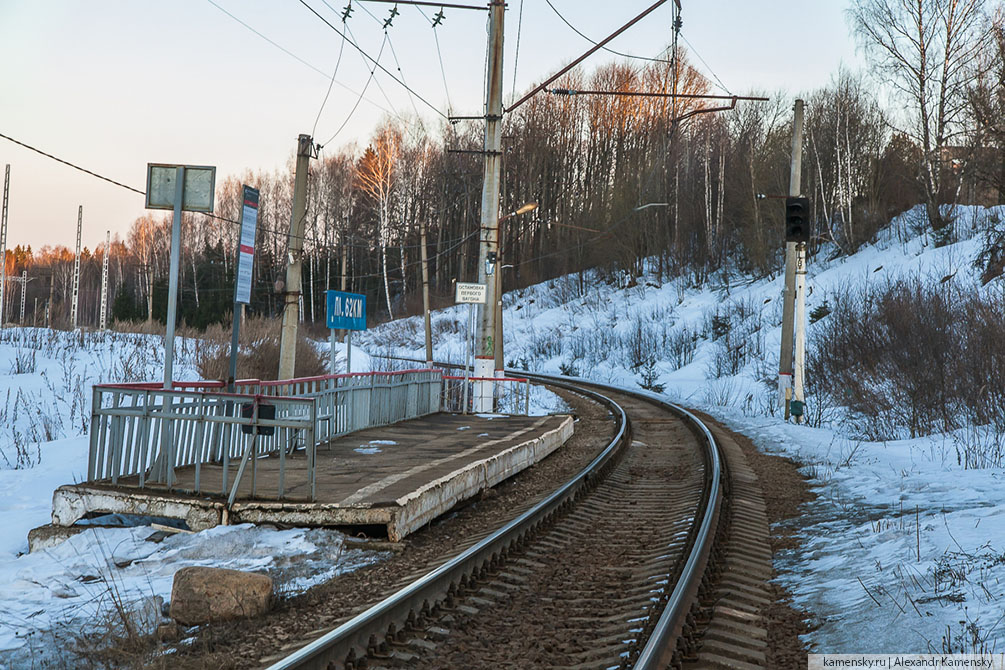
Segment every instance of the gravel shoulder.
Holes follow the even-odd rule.
[[[696,412],[703,420],[728,433],[739,445],[749,465],[757,475],[763,494],[769,525],[772,556],[777,556],[778,552],[798,547],[795,537],[801,506],[816,497],[799,471],[799,464],[791,459],[761,452],[747,436],[730,430],[710,416]],[[805,670],[808,651],[798,637],[811,631],[806,621],[810,614],[792,607],[791,593],[772,581],[768,585],[775,601],[762,612],[768,632],[767,649],[767,667],[776,670]]]

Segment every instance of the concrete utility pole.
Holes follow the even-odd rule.
[[[6,164],[3,194],[2,211],[2,217],[0,217],[0,263],[3,276],[0,280],[0,328],[3,328],[4,318],[6,274],[6,242],[8,223],[9,178],[10,174],[10,165]]]
[[[792,396],[793,354],[793,328],[795,305],[797,250],[797,242],[786,242],[785,267],[785,286],[783,294],[783,315],[778,379],[780,398],[780,403],[784,409],[785,419],[789,418],[789,406]],[[799,197],[801,189],[801,154],[803,127],[803,99],[795,100],[793,132],[791,151],[789,197]]]
[[[487,303],[480,307],[481,312],[475,361],[475,377],[502,376],[502,370],[494,371],[494,337],[496,310],[493,303],[496,292],[495,283],[498,278],[495,266],[498,254],[498,233],[500,192],[503,77],[503,56],[505,3],[501,0],[493,0],[490,4],[489,53],[487,68],[488,85],[485,112],[484,164],[481,209],[481,229],[478,271],[479,283],[486,284]],[[493,382],[477,382],[475,386],[473,406],[475,412],[488,412],[493,410]]]
[[[110,238],[110,231],[106,231],[106,242],[102,266],[101,302],[100,305],[100,330],[107,330],[107,291],[109,268]]]
[[[82,219],[82,205],[78,207],[78,219],[76,235],[76,248],[72,290],[71,317],[72,329],[76,330],[78,323],[78,305],[79,291],[80,269],[81,245]]]
[[[433,364],[429,287],[429,280],[427,248],[426,223],[424,219],[420,223],[420,241],[421,247],[420,252],[423,295],[424,327],[425,335],[426,366],[431,368]]]
[[[309,161],[313,153],[313,140],[311,136],[300,133],[298,140],[293,209],[288,242],[288,263],[285,290],[285,300],[282,324],[278,378],[282,380],[294,378],[301,286],[303,237],[306,212],[306,195]]]
[[[350,241],[346,241],[343,235],[343,241],[341,253],[341,278],[340,289],[343,293],[347,291],[348,275],[348,253]],[[349,331],[345,330],[339,330],[339,341],[344,342]],[[351,373],[350,362],[347,356],[345,373]],[[346,227],[348,230],[348,221]]]
[[[805,242],[797,242],[795,281],[795,295],[796,299],[795,312],[795,362],[793,382],[793,400],[805,404],[804,390],[805,372],[806,316],[806,286],[807,264],[807,246]],[[802,423],[804,409],[795,416],[796,423]]]

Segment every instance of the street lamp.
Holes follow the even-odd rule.
[[[500,218],[499,221],[501,222],[504,220],[513,216],[521,215],[532,211],[538,208],[538,202],[528,202],[516,210]]]

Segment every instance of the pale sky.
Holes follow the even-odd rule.
[[[311,133],[343,40],[297,0],[0,0],[0,133],[143,191],[147,162],[216,165],[218,182],[245,170],[277,170],[290,159],[299,133]],[[710,80],[713,72],[734,95],[755,89],[792,97],[827,83],[840,66],[861,68],[844,14],[849,0],[683,0],[681,44],[701,55],[691,59]],[[74,246],[78,204],[84,207],[83,244],[91,249],[104,241],[106,229],[124,235],[133,219],[144,214],[143,197],[79,172],[0,138],[0,166],[11,164],[8,249],[18,244]],[[487,13],[446,8],[438,34],[446,86],[430,22],[438,8],[400,5],[380,61],[436,108],[463,116],[482,113]],[[359,53],[346,42],[332,91],[318,122],[314,140],[324,144],[348,117],[348,124],[329,146],[355,142],[363,145],[383,114],[420,115],[431,121],[439,116],[378,70],[355,114],[349,115],[370,75]],[[563,23],[545,0],[508,0],[504,69],[506,99],[510,101],[515,70],[517,92],[539,82],[591,46]],[[550,0],[571,24],[596,41],[601,39],[653,3],[649,0]],[[670,1],[609,46],[636,55],[655,56],[670,43]],[[375,58],[384,38],[382,24],[394,5],[356,0],[348,25],[359,45]],[[341,30],[342,0],[304,0]],[[289,55],[225,14],[215,3],[296,56]],[[601,51],[585,63],[588,68],[617,58]]]

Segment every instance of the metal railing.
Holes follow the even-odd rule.
[[[416,369],[390,372],[375,372],[329,375],[274,382],[259,382],[260,393],[266,397],[279,396],[316,398],[318,403],[317,428],[318,443],[325,443],[336,437],[367,428],[387,425],[441,411],[440,392],[444,372],[438,369]]]
[[[474,383],[485,381],[495,382],[495,412],[501,414],[530,415],[530,381],[526,378],[504,377],[471,377],[451,375],[443,375],[443,395],[442,406],[444,411],[468,413],[472,412]]]
[[[280,460],[277,493],[280,498],[286,496],[286,458],[298,449],[306,450],[306,469],[313,499],[316,405],[310,398],[270,397],[267,401],[260,395],[203,390],[151,388],[145,385],[98,385],[93,388],[89,459],[87,480],[119,484],[121,479],[137,478],[121,483],[145,487],[151,483],[163,484],[172,489],[202,493],[236,494],[246,465],[252,463],[251,496],[258,494],[257,460],[274,454]],[[203,465],[212,464],[221,466],[219,487],[205,485]],[[179,483],[175,469],[194,465],[194,479]],[[234,459],[239,459],[236,473],[231,473]]]
[[[178,491],[226,495],[233,502],[250,463],[252,485],[240,497],[259,495],[259,458],[278,458],[278,478],[273,495],[288,497],[288,465],[296,468],[296,484],[308,483],[310,501],[316,499],[316,447],[347,433],[439,412],[443,371],[430,369],[323,376],[282,381],[238,380],[234,393],[227,393],[222,382],[177,382],[170,391],[155,383],[94,385],[87,481],[146,487],[153,482]],[[194,465],[192,476],[177,478],[175,469]],[[210,477],[205,466],[215,466]],[[305,459],[295,456],[302,449]]]

